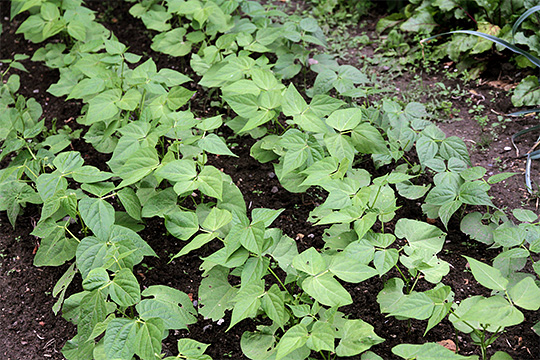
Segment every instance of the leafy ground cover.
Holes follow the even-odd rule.
[[[7,172],[35,155],[42,163],[28,166],[15,182],[30,186],[40,198],[24,197],[26,189],[3,188],[3,200],[11,192],[27,203],[22,214],[10,209],[2,214],[2,339],[5,358],[21,359],[48,358],[75,358],[156,358],[148,349],[172,357],[183,351],[187,358],[256,358],[331,358],[336,351],[339,358],[412,358],[418,352],[450,359],[483,354],[478,344],[484,334],[501,333],[486,350],[489,357],[502,350],[516,359],[538,358],[537,336],[532,329],[538,322],[535,227],[536,217],[528,211],[516,211],[513,226],[492,206],[536,210],[519,176],[497,178],[502,171],[523,172],[524,162],[506,149],[511,135],[535,119],[507,121],[502,115],[512,109],[507,97],[492,85],[504,84],[503,73],[486,79],[481,87],[450,78],[452,71],[430,72],[418,69],[395,74],[383,63],[358,62],[363,57],[374,61],[380,46],[371,27],[353,29],[369,44],[360,50],[348,49],[348,59],[336,65],[331,59],[295,49],[296,38],[282,40],[254,3],[240,11],[261,27],[251,40],[237,36],[233,42],[260,63],[249,63],[247,72],[232,84],[219,73],[219,59],[212,47],[204,47],[190,26],[192,51],[200,58],[170,57],[156,51],[186,52],[167,41],[168,12],[132,10],[143,22],[129,14],[133,2],[86,3],[115,35],[100,51],[107,69],[126,74],[113,107],[108,100],[118,84],[102,84],[104,77],[77,73],[56,61],[55,44],[76,45],[77,32],[48,39],[47,64],[22,60],[29,72],[9,70],[3,79],[19,74],[21,87],[3,94],[7,108],[27,111],[26,123],[46,120],[37,135],[20,131],[24,139],[44,136],[50,145],[19,151],[19,158],[2,155],[3,180],[13,180]],[[32,54],[45,44],[33,44],[14,32],[29,14],[22,14],[9,22],[9,7],[2,6],[2,59],[14,59],[15,54]],[[189,127],[170,137],[155,124],[170,126],[178,108],[206,121],[181,118]],[[75,276],[64,296],[63,313],[76,327],[51,311],[61,293],[53,287],[64,274]],[[317,46],[323,39],[314,22],[292,17],[293,25]],[[85,258],[83,244],[102,246],[100,238],[107,238],[115,261],[107,264],[107,252]],[[55,250],[44,224],[53,221],[64,231],[54,242],[65,241],[61,251]],[[158,256],[125,262],[138,250],[123,249],[122,241],[137,242],[137,248]],[[106,142],[102,126],[120,113],[124,117]],[[10,103],[11,93],[34,99],[44,108],[40,115],[31,101]],[[438,128],[432,127],[421,103],[432,106]],[[130,71],[142,64],[147,77],[141,84]],[[227,38],[221,38],[223,57],[236,51]],[[160,68],[178,71],[190,80],[170,71],[164,79],[152,79]],[[278,78],[271,77],[260,54],[267,54]],[[204,27],[209,45],[222,30]],[[124,159],[116,148],[123,142],[133,147]],[[440,347],[437,341],[449,348],[457,343],[461,357]],[[438,177],[454,177],[454,185],[434,180]],[[461,189],[456,195],[445,196],[453,185]],[[485,212],[491,228],[478,222]],[[401,345],[431,343],[419,349]],[[167,305],[171,313],[152,310]],[[102,112],[112,107],[115,113],[110,117]],[[84,302],[93,300],[92,309],[85,309]],[[128,214],[110,217],[111,210]],[[145,60],[155,59],[155,71]],[[362,67],[361,74],[346,65]],[[349,107],[357,98],[361,107]],[[198,340],[194,348],[185,339]],[[108,97],[99,97],[102,90],[109,91]],[[44,172],[33,178],[31,170]],[[254,93],[267,95],[245,99]],[[454,315],[447,316],[452,303]]]

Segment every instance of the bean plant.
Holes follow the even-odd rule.
[[[105,359],[163,359],[162,341],[171,330],[187,329],[203,317],[219,322],[230,312],[229,330],[248,318],[258,323],[255,331],[244,331],[239,345],[249,359],[308,359],[316,353],[325,360],[359,355],[363,359],[379,359],[375,346],[384,341],[365,320],[350,317],[343,307],[355,303],[349,284],[361,284],[370,278],[381,278],[385,285],[377,297],[381,313],[402,320],[424,320],[426,333],[446,318],[459,332],[470,334],[485,360],[487,348],[505,328],[523,323],[522,309],[537,311],[540,307],[539,267],[532,256],[538,252],[538,219],[532,212],[514,209],[517,225],[491,203],[489,187],[513,174],[498,174],[485,179],[485,169],[472,166],[463,140],[447,136],[431,122],[421,103],[399,104],[389,100],[367,106],[350,100],[367,96],[370,80],[359,70],[320,53],[326,42],[315,19],[290,16],[252,1],[234,0],[131,0],[130,13],[152,31],[152,49],[177,58],[192,70],[191,76],[170,68],[158,68],[154,60],[132,52],[99,23],[81,0],[11,1],[12,16],[28,16],[17,31],[36,44],[58,33],[64,41],[50,43],[38,49],[31,58],[59,71],[61,77],[47,91],[54,96],[80,100],[84,105],[77,121],[83,130],[49,129],[44,125],[40,104],[17,94],[20,80],[9,68],[24,70],[21,54],[8,61],[0,91],[2,154],[9,165],[0,171],[0,210],[5,210],[13,227],[27,202],[40,205],[41,215],[31,234],[41,239],[34,266],[69,266],[52,291],[57,301],[52,309],[77,326],[77,334],[63,346],[62,353],[68,360]],[[218,131],[227,125],[237,136],[251,136],[256,140],[249,153],[261,163],[271,162],[282,186],[290,192],[305,193],[310,187],[324,190],[324,202],[310,211],[309,222],[326,228],[323,248],[304,247],[272,225],[284,209],[247,208],[243,195],[230,176],[208,163],[209,155],[238,157]],[[150,218],[161,218],[168,233],[184,245],[170,260],[174,261],[212,242],[218,250],[204,257],[196,306],[185,292],[159,283],[142,289],[132,270],[146,258],[158,256],[140,234]],[[446,230],[415,218],[395,218],[402,200],[423,201],[422,210],[430,219],[439,219],[445,228],[453,218],[470,238],[502,249],[491,265],[466,256],[475,280],[493,292],[489,297],[474,295],[458,303],[451,288],[442,282],[451,265],[438,257],[445,245]],[[395,345],[393,353],[405,359],[422,358],[470,359],[434,343]],[[178,354],[165,359],[211,359],[205,352],[209,345],[187,338],[178,340]],[[82,154],[68,145],[79,136],[109,160],[100,168],[86,164]],[[205,116],[190,110],[202,90],[221,106],[217,116]],[[313,85],[289,80],[311,72],[317,75]],[[69,287],[79,273],[82,279],[82,291],[73,294]],[[377,176],[363,167],[366,159],[380,172]],[[480,207],[486,212],[464,212],[466,205]],[[200,90],[190,90],[196,73]],[[530,261],[535,273],[521,272]],[[421,182],[423,173],[432,176],[433,182]]]

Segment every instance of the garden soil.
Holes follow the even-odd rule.
[[[52,295],[53,286],[69,266],[37,268],[31,263],[40,241],[30,234],[40,214],[39,207],[28,206],[13,230],[4,212],[0,215],[0,359],[11,360],[64,359],[59,349],[76,333],[76,328],[51,310],[56,300]],[[441,82],[449,88],[459,85],[468,92],[466,96],[451,100],[462,120],[437,123],[449,136],[458,135],[469,145],[473,164],[485,167],[490,175],[504,171],[512,171],[519,174],[493,187],[491,194],[496,206],[510,208],[523,207],[537,211],[537,199],[526,192],[523,176],[525,164],[512,147],[510,137],[517,131],[537,123],[533,118],[518,119],[497,130],[497,140],[486,146],[479,146],[488,129],[481,127],[468,112],[470,105],[465,99],[468,95],[485,104],[485,114],[491,119],[514,110],[501,84],[514,84],[502,74],[491,71],[478,83],[464,84],[458,80],[445,78],[442,71],[422,75],[423,84],[429,90]],[[266,207],[285,210],[273,224],[298,242],[300,251],[310,246],[321,248],[324,228],[311,226],[306,220],[310,211],[324,200],[325,194],[315,189],[303,195],[290,193],[281,187],[270,164],[261,164],[250,157],[249,150],[254,140],[247,138],[231,138],[228,143],[240,160],[227,157],[210,156],[210,163],[230,175],[243,193],[248,208]],[[401,343],[439,342],[451,349],[457,344],[461,355],[479,354],[479,348],[471,343],[470,337],[466,335],[456,337],[450,323],[446,319],[424,336],[425,322],[405,322],[381,315],[376,299],[385,279],[397,275],[391,272],[381,279],[373,278],[360,284],[345,284],[355,303],[343,309],[352,318],[359,318],[373,325],[377,334],[387,340],[371,349],[385,359],[396,359],[390,348]],[[158,254],[159,258],[148,258],[134,269],[144,288],[158,283],[168,285],[188,293],[195,302],[200,281],[200,258],[213,252],[212,244],[168,263],[170,256],[180,250],[183,244],[167,235],[161,219],[149,219],[141,235]],[[473,295],[490,295],[474,280],[462,253],[488,263],[498,253],[470,240],[459,231],[459,219],[453,218],[449,225],[446,245],[440,257],[451,264],[451,271],[442,281],[453,289],[457,301]],[[98,16],[133,53],[153,57],[159,66],[187,72],[184,62],[150,51],[149,34],[142,23],[128,15],[129,4],[125,2],[90,1],[86,4],[98,12]],[[245,330],[253,331],[258,321],[244,320],[225,334],[230,318],[229,313],[221,325],[202,318],[186,330],[172,332],[164,342],[163,352],[167,355],[176,355],[176,339],[187,337],[210,344],[207,353],[214,359],[245,359],[240,349],[240,337]],[[50,126],[55,118],[57,127],[66,126],[80,128],[75,119],[80,113],[81,103],[49,95],[45,90],[58,79],[58,72],[37,63],[24,61],[29,73],[16,71],[21,77],[21,95],[33,97],[43,106],[46,123]],[[539,337],[530,328],[539,321],[540,312],[525,312],[525,321],[519,326],[507,329],[487,351],[490,355],[499,350],[506,351],[515,359],[540,359]],[[10,23],[8,2],[0,1],[0,12],[3,31],[0,41],[0,58],[12,58],[15,53],[32,54],[38,47],[14,32],[24,17],[19,16]],[[72,144],[73,149],[82,153],[87,163],[103,168],[107,157],[96,152],[81,139]],[[402,203],[397,217],[427,220],[416,202]],[[202,100],[192,106],[192,110],[202,117],[213,115],[220,109],[208,108],[203,96],[199,96]],[[368,17],[363,28],[349,29],[376,37],[373,29],[378,17]],[[396,88],[406,89],[413,76],[405,72],[393,80]],[[353,55],[370,56],[375,49],[368,47],[361,49],[351,49]],[[81,278],[76,278],[68,290],[68,295],[80,291]],[[524,138],[519,145],[522,151],[536,140],[530,136]],[[193,82],[190,87],[204,94]],[[295,5],[306,5],[296,0]],[[224,129],[224,136],[230,134]]]

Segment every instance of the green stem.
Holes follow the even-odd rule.
[[[81,241],[82,240],[78,239],[78,237],[77,237],[69,230],[67,226],[64,226],[65,231],[67,231],[76,241],[80,243]]]
[[[417,275],[413,285],[412,286],[409,292],[410,293],[413,291],[419,279],[418,273]]]
[[[405,276],[401,270],[397,265],[397,264],[393,266],[398,270],[398,271],[402,277],[404,281],[408,284],[411,281],[406,277]]]
[[[24,165],[24,169],[25,167],[33,176],[37,178],[39,175],[35,174],[32,170],[33,169],[30,169],[27,165],[26,167],[26,162]]]
[[[139,118],[141,117],[144,106],[144,103],[146,95],[146,89],[144,89],[143,92],[140,103],[139,108]]]
[[[514,304],[512,300],[507,291],[508,290],[505,290],[505,294],[508,300],[513,307],[514,305]]]
[[[113,197],[117,195],[117,192],[113,192],[115,193],[112,193],[101,198],[103,200],[105,200],[109,198]]]
[[[270,272],[276,279],[285,291],[286,291],[291,295],[289,291],[285,286],[281,280],[273,270],[272,270],[270,266],[269,265],[268,269]]]

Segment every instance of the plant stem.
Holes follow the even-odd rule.
[[[287,291],[291,296],[291,294],[287,288],[285,286],[281,280],[277,275],[271,268],[269,265],[268,269],[270,272],[276,279],[285,291]]]
[[[64,227],[65,231],[66,231],[78,242],[79,242],[80,244],[81,240],[77,238],[79,237],[77,237],[69,230],[67,226]]]

